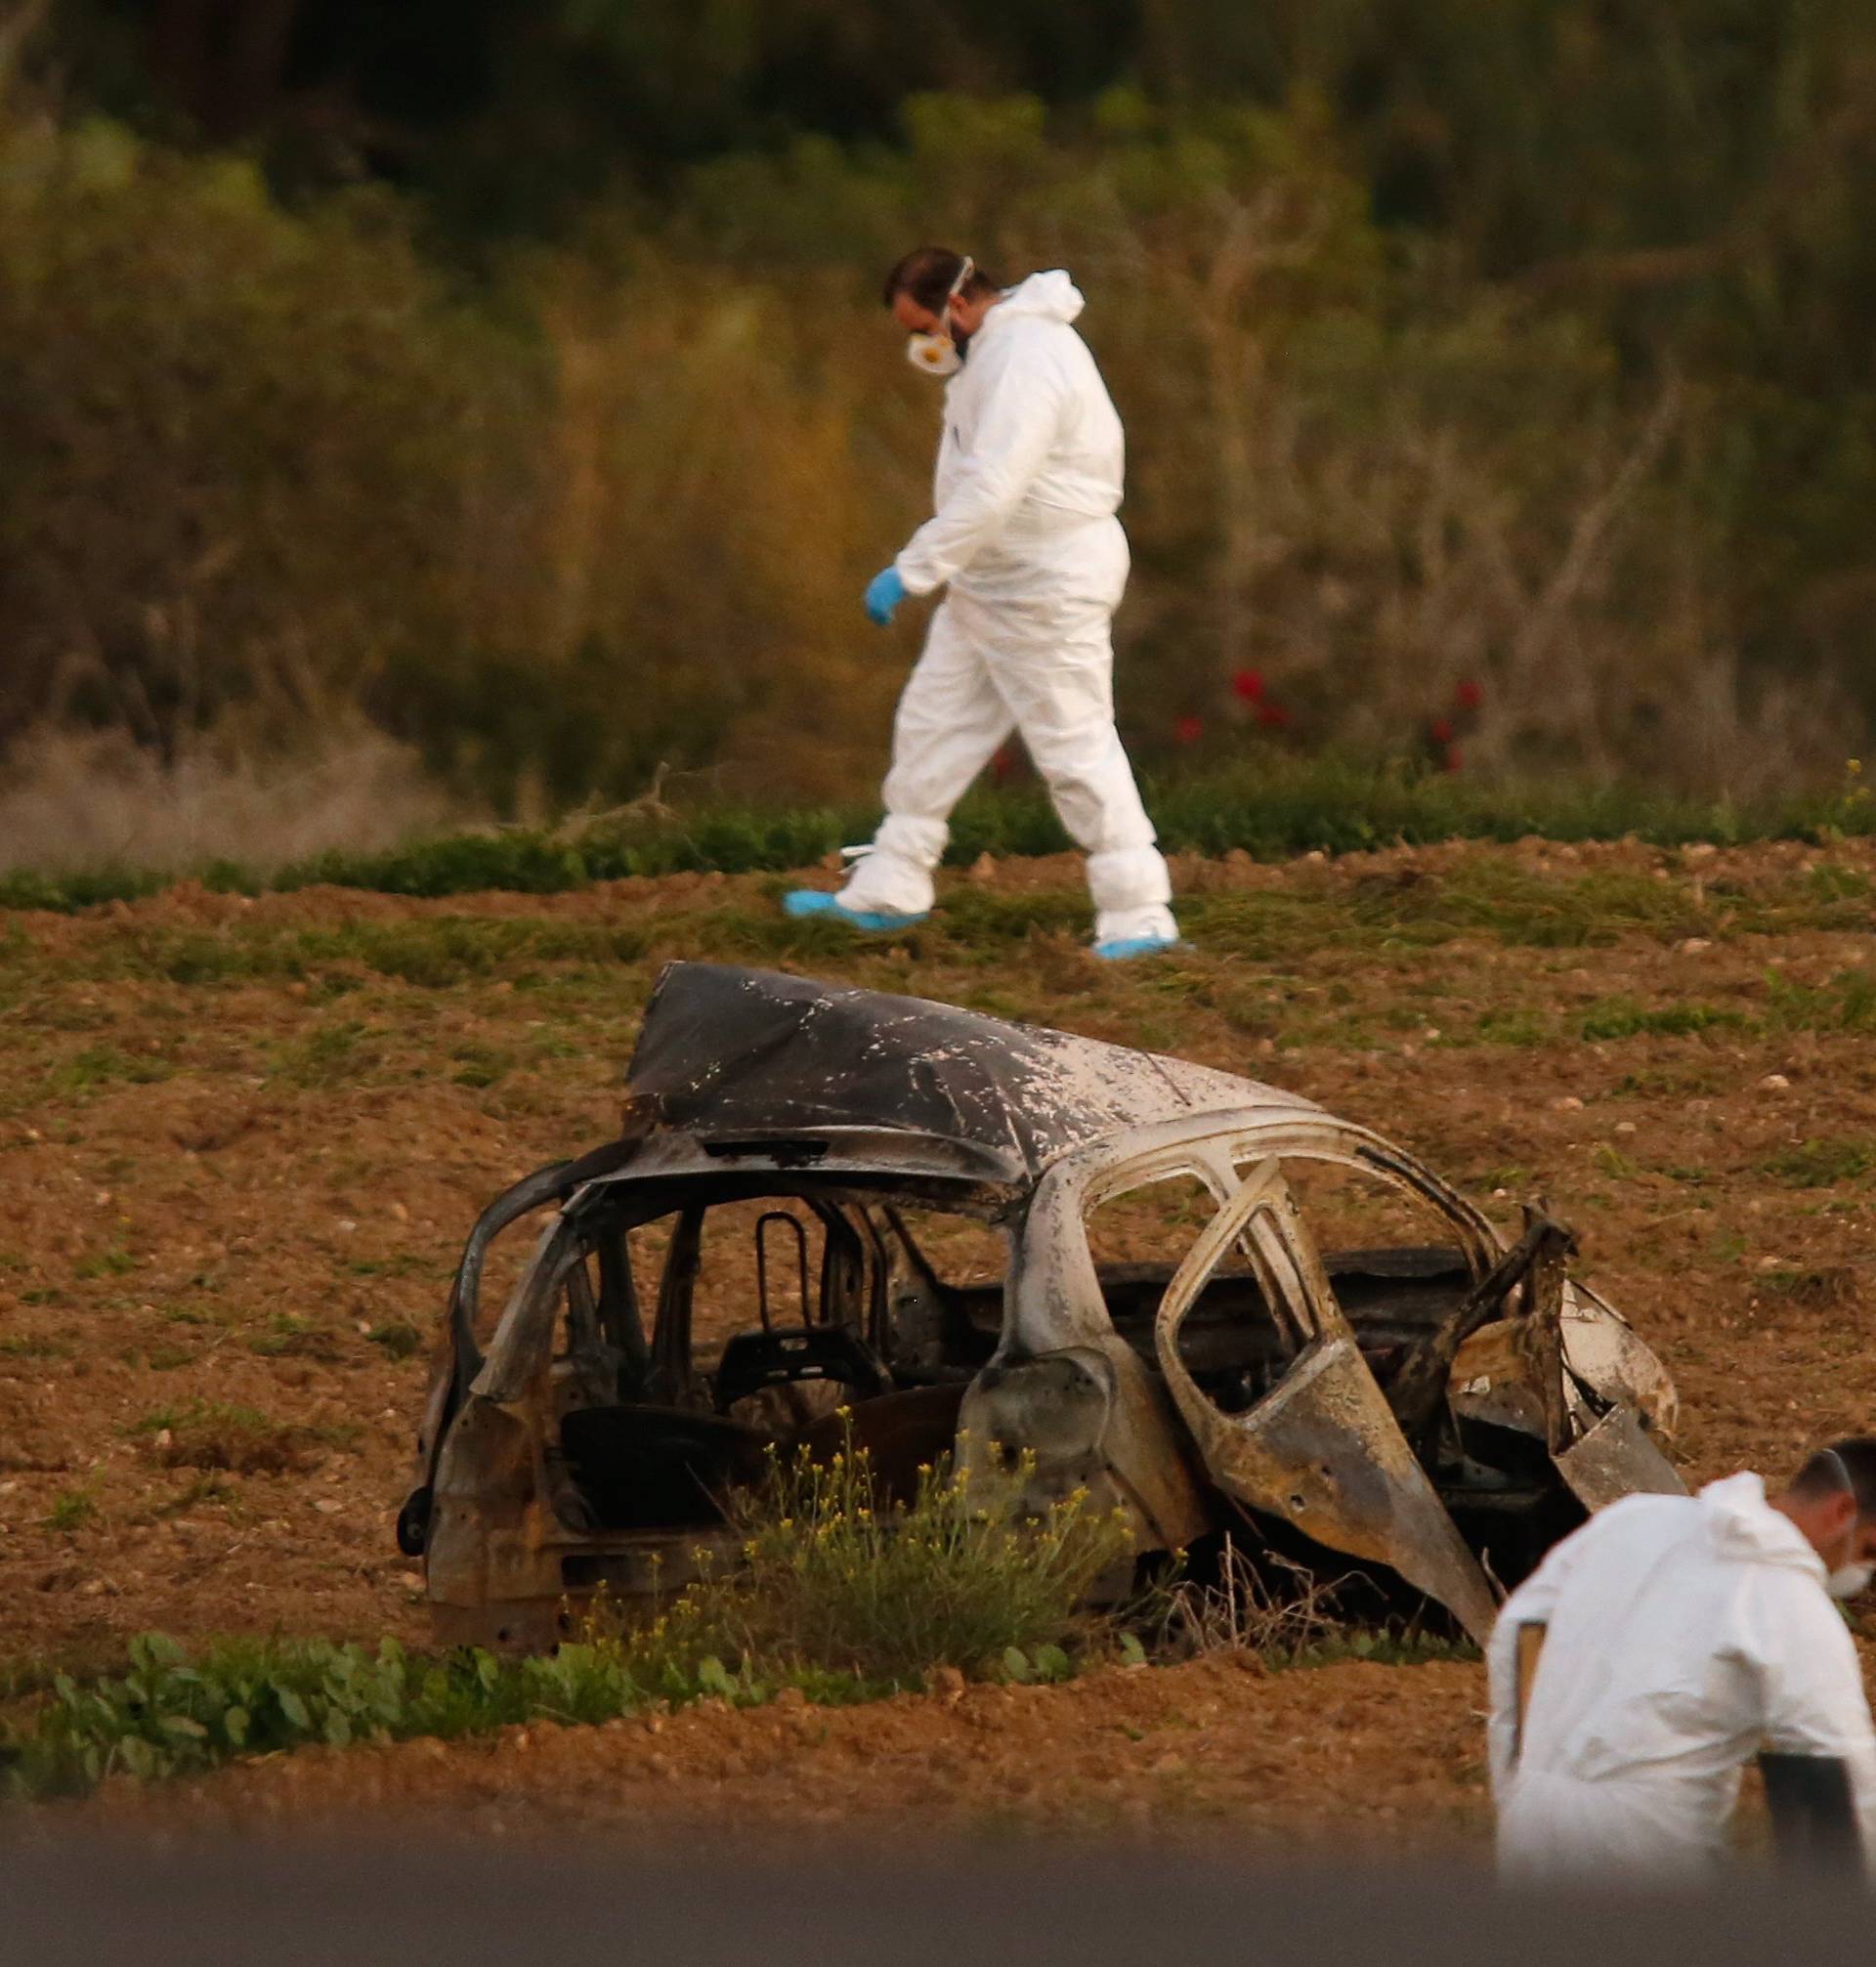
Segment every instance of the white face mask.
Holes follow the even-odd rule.
[[[909,362],[923,373],[941,379],[956,374],[962,366],[962,358],[955,342],[949,334],[919,333],[909,337],[906,351]]]
[[[962,354],[950,331],[933,331],[912,334],[907,345],[907,359],[917,369],[935,378],[945,378],[957,373],[962,365]],[[951,302],[959,294],[974,273],[974,261],[966,254],[938,313],[949,323]]]

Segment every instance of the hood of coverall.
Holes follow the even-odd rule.
[[[1767,1502],[1763,1478],[1754,1473],[1743,1473],[1706,1485],[1695,1499],[1717,1558],[1727,1561],[1753,1562],[1805,1571],[1821,1579],[1826,1569],[1822,1560],[1795,1524]]]
[[[1072,323],[1084,310],[1085,298],[1064,270],[1054,270],[1034,274],[1007,291],[1003,298],[986,314],[981,333],[993,323],[1029,316]]]

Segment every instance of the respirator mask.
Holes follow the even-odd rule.
[[[945,378],[957,373],[962,364],[962,354],[948,325],[945,332],[918,332],[910,337],[907,346],[907,359],[918,370],[936,378]],[[938,313],[948,324],[950,304],[962,290],[975,271],[973,260],[966,254]]]

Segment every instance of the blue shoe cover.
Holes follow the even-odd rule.
[[[837,894],[815,890],[795,890],[785,896],[783,906],[785,914],[793,919],[831,918],[860,931],[871,933],[893,933],[924,921],[927,912],[908,914],[851,909],[842,904]]]
[[[1121,962],[1176,951],[1186,947],[1179,937],[1144,936],[1110,940],[1093,944],[1092,953],[1096,959],[1108,962]]]

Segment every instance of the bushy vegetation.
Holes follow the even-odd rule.
[[[914,628],[869,630],[855,596],[922,512],[936,406],[877,313],[878,269],[916,237],[954,236],[1003,273],[1066,263],[1089,292],[1086,325],[1130,425],[1135,582],[1121,620],[1123,722],[1142,757],[1217,763],[1247,748],[1436,758],[1464,775],[1570,771],[1751,796],[1836,774],[1871,715],[1872,240],[1857,192],[1872,163],[1876,26],[1852,0],[1790,9],[1710,0],[1668,12],[1573,0],[1357,0],[969,11],[937,33],[897,8],[645,0],[379,10],[257,0],[238,38],[177,0],[80,0],[0,82],[0,748],[61,719],[120,726],[172,761],[204,730],[266,759],[362,723],[406,742],[461,794],[521,814],[640,792],[660,766],[717,769],[749,798],[844,799],[872,780]]]
[[[109,1774],[148,1777],[194,1773],[234,1757],[302,1746],[471,1734],[536,1718],[582,1724],[707,1697],[757,1705],[788,1686],[823,1703],[870,1698],[919,1685],[939,1666],[1025,1681],[1063,1679],[1090,1646],[1112,1648],[1111,1637],[1077,1611],[1089,1584],[1130,1548],[1124,1521],[1094,1513],[1079,1495],[1033,1521],[1015,1518],[1025,1469],[966,1478],[946,1459],[921,1472],[916,1496],[896,1510],[876,1495],[868,1456],[850,1444],[827,1466],[802,1456],[775,1463],[769,1482],[740,1507],[745,1561],[736,1571],[690,1587],[646,1625],[624,1622],[602,1600],[580,1637],[545,1658],[505,1659],[473,1647],[425,1658],[387,1639],[376,1649],[322,1641],[233,1640],[192,1651],[158,1634],[132,1641],[129,1672],[85,1683],[56,1672],[27,1723],[0,1738],[0,1796],[30,1797],[82,1793]],[[251,1442],[259,1417],[217,1409],[186,1425]],[[170,1458],[206,1467],[250,1466],[189,1451]]]
[[[1030,1470],[961,1472],[946,1456],[919,1471],[916,1494],[900,1509],[879,1496],[868,1455],[851,1440],[825,1463],[803,1452],[773,1462],[768,1485],[738,1510],[743,1562],[735,1573],[688,1592],[653,1634],[692,1654],[706,1643],[732,1656],[853,1674],[862,1681],[908,1686],[942,1664],[977,1674],[1040,1647],[1060,1660],[1078,1631],[1078,1607],[1097,1578],[1127,1557],[1131,1541],[1125,1516],[1099,1517],[1079,1493],[1039,1519],[1021,1520],[1016,1505]]]

